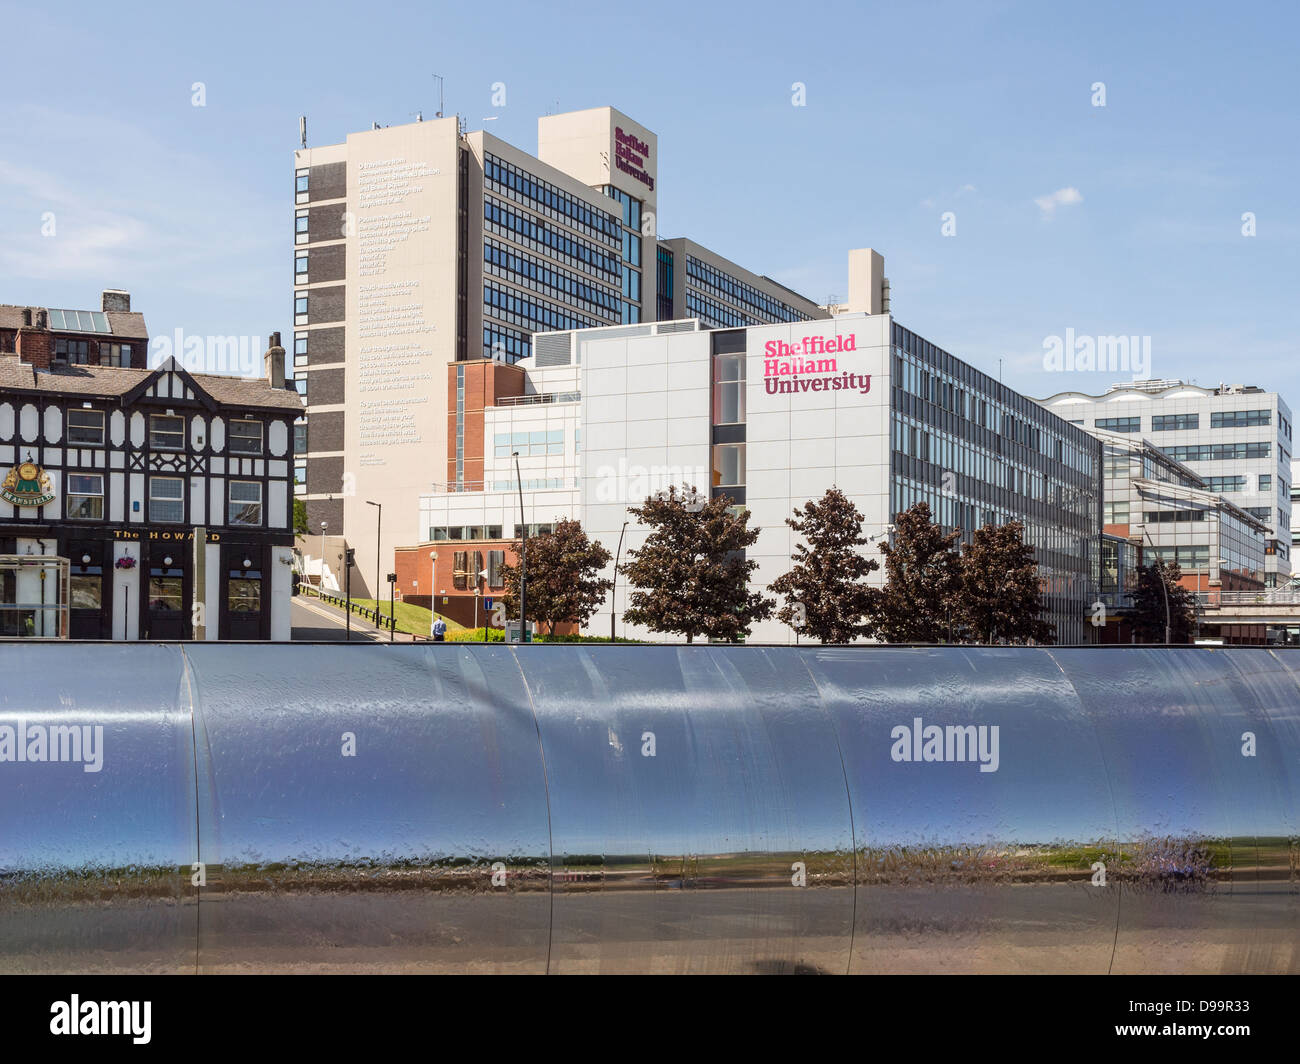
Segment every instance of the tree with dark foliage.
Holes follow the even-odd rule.
[[[696,636],[735,642],[746,636],[754,622],[772,615],[773,602],[749,588],[749,579],[758,562],[745,559],[742,552],[758,540],[759,530],[748,528],[749,510],[731,513],[732,500],[725,496],[707,500],[686,484],[680,492],[674,487],[647,498],[641,506],[627,510],[641,524],[652,529],[641,547],[628,552],[630,560],[620,567],[634,589],[623,619],[657,632],[681,634],[691,643]]]
[[[928,503],[920,502],[896,516],[893,543],[881,543],[881,550],[885,557],[886,585],[881,589],[872,589],[871,619],[873,635],[886,643],[935,643],[953,640],[956,633],[961,567],[960,555],[954,546],[960,537],[960,531],[945,532],[932,522]]]
[[[871,589],[862,581],[869,573],[880,569],[878,561],[866,557],[856,549],[869,543],[861,534],[862,514],[843,492],[832,486],[819,501],[808,501],[785,523],[807,542],[797,544],[793,552],[793,568],[771,583],[770,590],[785,597],[786,601],[775,616],[800,634],[826,644],[847,643],[870,634]]]
[[[959,622],[965,627],[967,637],[978,643],[1052,643],[1054,636],[1054,625],[1041,619],[1042,603],[1038,567],[1032,547],[1025,543],[1023,524],[1014,521],[1003,525],[987,525],[975,531],[971,542],[963,545],[958,611]]]
[[[1164,564],[1158,557],[1154,563],[1139,568],[1137,584],[1133,594],[1132,626],[1139,642],[1164,643],[1166,638],[1166,594],[1170,631],[1169,640],[1173,643],[1191,643],[1195,621],[1194,597],[1189,591],[1178,584],[1182,569],[1175,563]]]
[[[570,519],[558,522],[553,532],[530,537],[528,541],[526,572],[527,607],[530,618],[546,625],[548,633],[553,635],[557,623],[576,623],[583,626],[603,603],[612,586],[612,580],[598,575],[611,560],[611,555],[599,542],[589,540],[579,521]],[[502,569],[506,605],[510,617],[518,618],[519,572],[517,565],[503,564]],[[521,545],[517,542],[512,545],[515,558],[519,556]]]

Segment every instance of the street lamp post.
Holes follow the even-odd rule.
[[[515,460],[519,493],[521,540],[520,571],[520,642],[526,641],[526,623],[525,600],[527,530],[525,519],[522,489],[522,481],[519,462],[519,451],[512,454]]]
[[[629,522],[625,521],[620,532],[620,536],[616,553],[615,564],[613,574],[613,583],[611,589],[611,642],[615,641],[615,599],[619,560],[621,553],[621,546],[626,528]]]
[[[320,564],[318,578],[318,592],[323,592],[324,588],[323,582],[325,563],[325,543],[327,526],[328,524],[326,520],[321,520],[321,551]]]
[[[1170,611],[1167,583],[1163,562],[1157,555],[1156,562],[1158,569],[1158,575],[1163,593],[1166,617],[1164,645],[1171,645],[1171,634]],[[1156,547],[1149,533],[1144,524],[1143,531],[1154,552]]]
[[[380,562],[381,550],[382,504],[368,500],[365,501],[369,505],[375,505],[377,508],[377,533],[376,570],[376,576],[374,588],[374,595],[376,602],[376,615],[378,615],[379,576],[381,571]]]

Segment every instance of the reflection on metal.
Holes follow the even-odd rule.
[[[413,646],[9,644],[0,703],[0,970],[11,972],[1300,972],[1300,655],[1267,649],[833,648],[433,645]]]

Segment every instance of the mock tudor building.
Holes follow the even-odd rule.
[[[291,590],[293,423],[302,413],[302,400],[284,381],[284,353],[275,334],[265,357],[267,378],[252,379],[186,372],[173,358],[152,370],[144,368],[148,336],[140,319],[125,362],[106,361],[106,338],[54,355],[70,313],[79,327],[105,314],[22,307],[10,354],[0,354],[0,636],[102,639],[289,639]]]

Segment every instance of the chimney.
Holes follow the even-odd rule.
[[[278,331],[270,335],[268,349],[265,353],[264,358],[267,379],[271,387],[281,389],[285,387],[285,352],[280,343],[280,335]]]
[[[17,330],[15,352],[21,361],[29,363],[36,369],[45,370],[50,369],[54,345],[54,337],[46,328],[46,318],[43,310],[38,310],[35,315],[35,325],[31,308],[24,308],[22,326]]]
[[[130,293],[122,290],[103,290],[102,295],[101,309],[105,312],[129,312],[131,308],[131,300]]]

